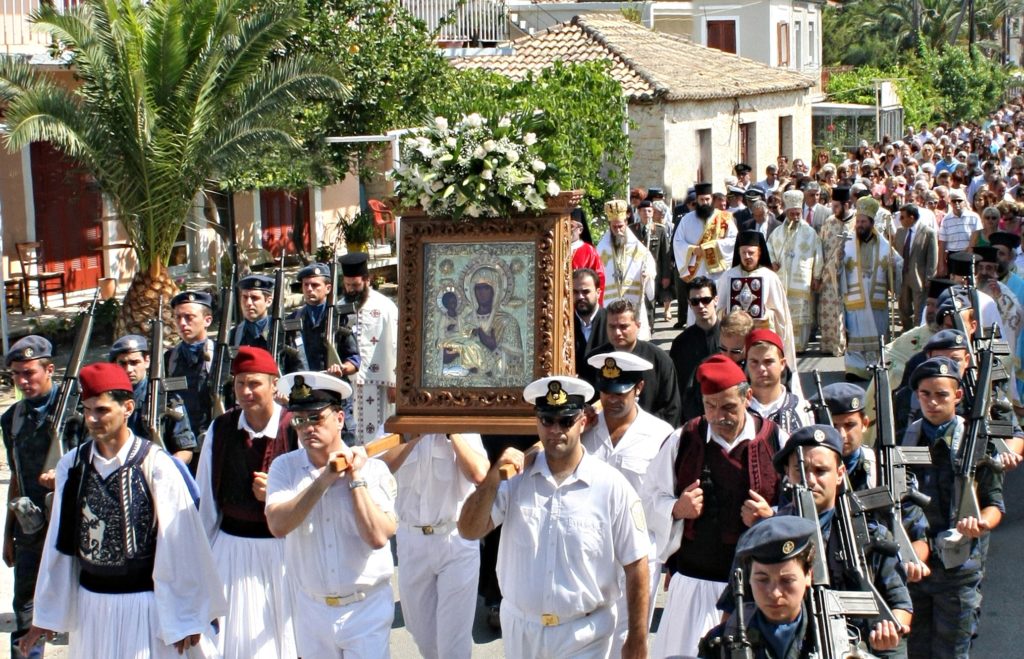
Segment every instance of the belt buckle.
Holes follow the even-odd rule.
[[[426,525],[428,526],[424,526],[420,527],[420,531],[421,530],[423,535],[433,535],[435,531],[434,532],[434,527],[430,525]]]
[[[323,598],[326,604],[332,607],[337,607],[341,605],[343,598],[336,596],[329,596]]]
[[[559,623],[559,617],[555,614],[541,614],[541,624],[544,626],[557,626]]]

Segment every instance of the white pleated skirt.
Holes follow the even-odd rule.
[[[699,642],[721,620],[721,612],[717,610],[716,603],[727,584],[696,579],[677,573],[671,579],[659,628],[654,640],[651,655],[652,659],[676,659],[696,656]]]

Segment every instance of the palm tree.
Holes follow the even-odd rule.
[[[80,86],[67,90],[24,62],[0,57],[0,104],[6,103],[7,148],[15,151],[34,141],[48,141],[93,173],[102,191],[110,197],[140,265],[126,295],[121,319],[129,331],[140,331],[156,313],[158,296],[169,299],[178,289],[166,269],[174,243],[206,181],[245,163],[249,154],[271,147],[298,149],[290,113],[306,99],[333,99],[345,96],[344,86],[320,63],[298,52],[282,57],[282,42],[302,28],[303,20],[296,3],[268,0],[88,0],[62,13],[45,3],[31,20],[53,36],[56,47],[69,56]]]

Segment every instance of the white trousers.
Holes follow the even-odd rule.
[[[615,614],[612,606],[595,610],[591,615],[554,626],[543,626],[539,619],[526,619],[504,600],[500,612],[503,644],[506,658],[511,659],[607,659],[610,655],[615,628]]]
[[[480,558],[479,542],[463,540],[455,529],[447,534],[425,535],[402,524],[397,532],[398,576],[399,595],[405,623],[424,659],[469,659],[472,654],[472,629],[477,600]]]
[[[365,600],[345,606],[330,606],[321,598],[315,598],[300,590],[296,591],[296,604],[294,612],[296,638],[299,655],[305,659],[327,659],[334,657],[341,659],[390,659],[389,644],[390,629],[394,618],[394,597],[389,583],[383,583],[369,590]]]
[[[170,644],[165,644],[158,636],[159,627],[157,607],[153,592],[121,594],[107,594],[95,593],[79,586],[76,606],[77,616],[76,626],[69,631],[69,658],[76,659],[116,658],[121,659],[179,659],[183,656],[192,659],[215,659],[221,656],[208,634],[202,635],[199,647],[192,648],[183,655],[179,655],[172,643],[181,639],[173,639]]]
[[[697,656],[698,645],[703,636],[720,622],[721,614],[715,606],[727,583],[699,580],[676,573],[670,580],[666,602],[658,632],[655,637],[651,653],[652,659],[674,659]]]
[[[228,615],[220,620],[221,631],[218,637],[218,648],[226,659],[293,659],[297,656],[292,621],[293,592],[285,577],[284,540],[273,538],[246,538],[218,532],[212,548],[215,564],[225,588],[225,598],[228,604]]]
[[[620,596],[615,604],[616,622],[615,636],[610,656],[617,659],[621,654],[628,632],[629,625],[628,606],[628,596],[625,584],[625,577],[624,572],[620,579]],[[661,577],[661,569],[662,565],[653,555],[648,558],[649,583],[648,631],[653,620],[657,590]]]

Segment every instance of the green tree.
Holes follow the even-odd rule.
[[[171,297],[177,288],[165,269],[175,241],[206,181],[245,162],[249,153],[273,144],[289,150],[298,147],[289,115],[296,102],[311,98],[336,98],[343,94],[343,85],[310,55],[295,53],[279,57],[284,39],[300,31],[303,16],[292,4],[274,0],[87,0],[61,14],[45,3],[33,17],[34,23],[52,34],[57,44],[69,57],[80,86],[65,88],[23,62],[0,57],[0,102],[8,103],[6,147],[14,151],[36,140],[47,140],[88,169],[113,202],[140,265],[123,305],[122,319],[130,331],[140,331],[155,314],[157,296]]]

